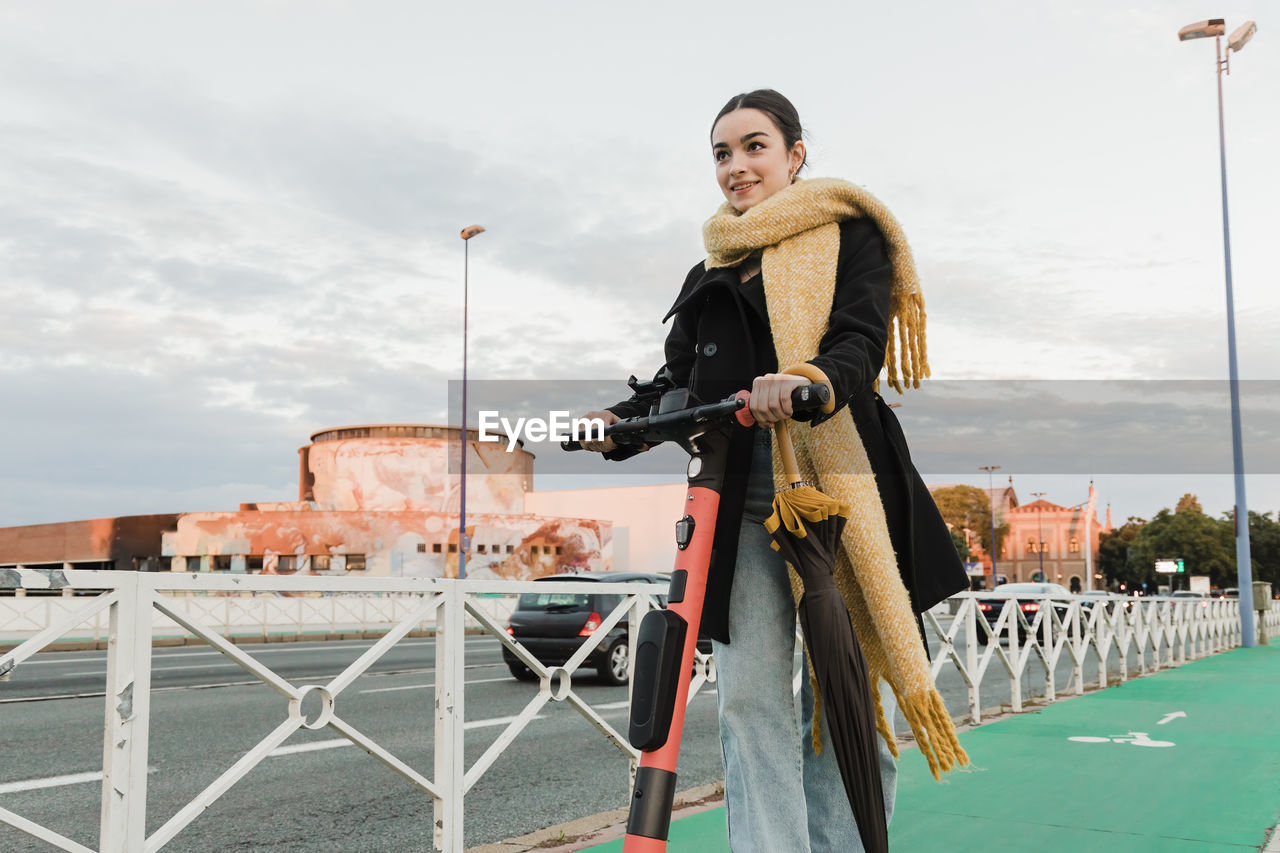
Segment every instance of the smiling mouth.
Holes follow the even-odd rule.
[[[754,182],[736,184],[730,187],[731,191],[738,193],[744,192],[750,189],[759,183],[759,181],[752,181]]]

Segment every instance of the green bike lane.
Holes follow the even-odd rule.
[[[905,749],[901,760],[897,805],[890,830],[892,851],[1008,851],[1118,853],[1178,853],[1182,851],[1244,851],[1261,849],[1269,829],[1280,823],[1280,648],[1262,647],[1228,652],[976,728],[960,735],[972,764],[936,783],[915,751]],[[723,807],[672,822],[669,850],[708,853],[728,852]],[[622,851],[621,839],[585,849],[606,853]]]

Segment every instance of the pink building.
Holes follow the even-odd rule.
[[[368,425],[324,430],[311,436],[311,443],[301,449],[298,501],[245,503],[236,511],[186,513],[0,528],[0,566],[81,567],[154,570],[289,573],[360,573],[372,576],[452,577],[457,575],[460,480],[458,472],[459,428],[433,425]],[[507,453],[504,444],[480,443],[476,430],[468,430],[467,531],[472,547],[467,559],[468,577],[526,579],[567,570],[608,570],[613,568],[613,519],[628,519],[627,528],[644,528],[655,509],[653,502],[612,495],[629,489],[606,489],[562,499],[532,495],[533,456],[521,447]]]
[[[1011,582],[1034,581],[1043,569],[1044,581],[1063,585],[1076,592],[1099,588],[1101,579],[1095,570],[1100,534],[1112,530],[1110,508],[1107,509],[1105,523],[1099,523],[1096,514],[1096,492],[1090,483],[1087,501],[1071,506],[1062,506],[1040,498],[1030,503],[1005,509],[1004,518],[1009,525],[1009,532],[1002,544],[1002,554],[998,569]]]

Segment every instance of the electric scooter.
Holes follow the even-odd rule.
[[[635,655],[628,739],[641,753],[629,809],[623,853],[661,853],[666,849],[676,787],[676,768],[711,556],[712,544],[732,430],[752,427],[756,424],[747,407],[751,393],[744,390],[717,403],[701,404],[685,389],[678,389],[662,374],[649,383],[628,379],[636,400],[650,403],[650,415],[621,420],[605,428],[604,434],[620,446],[638,447],[663,441],[675,442],[688,453],[686,512],[674,525],[677,551],[666,608],[648,612],[641,622]],[[801,386],[792,392],[792,407],[795,412],[813,411],[828,403],[831,391],[825,383]],[[577,441],[562,442],[564,450],[581,450]]]

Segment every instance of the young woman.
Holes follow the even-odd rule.
[[[727,202],[703,227],[708,258],[693,266],[671,311],[664,369],[702,401],[716,401],[746,387],[751,389],[750,410],[761,428],[734,436],[719,511],[701,629],[714,640],[730,841],[733,851],[857,851],[863,849],[832,751],[814,747],[829,742],[822,718],[814,736],[814,691],[804,678],[799,712],[791,693],[797,585],[763,527],[782,469],[771,448],[771,429],[792,415],[789,391],[812,380],[779,369],[802,362],[831,384],[839,408],[791,431],[808,480],[853,506],[835,573],[874,678],[887,680],[893,693],[883,695],[881,770],[886,812],[892,814],[896,777],[892,731],[893,701],[896,696],[935,774],[967,761],[929,677],[917,614],[968,584],[945,524],[913,466],[899,426],[875,388],[883,366],[894,388],[926,376],[923,305],[906,241],[893,217],[870,194],[841,180],[798,180],[807,155],[794,105],[774,90],[759,90],[733,97],[714,119],[710,138],[716,181]],[[608,422],[648,412],[644,404],[626,401],[589,415]],[[615,460],[635,454],[607,440],[582,444]]]

